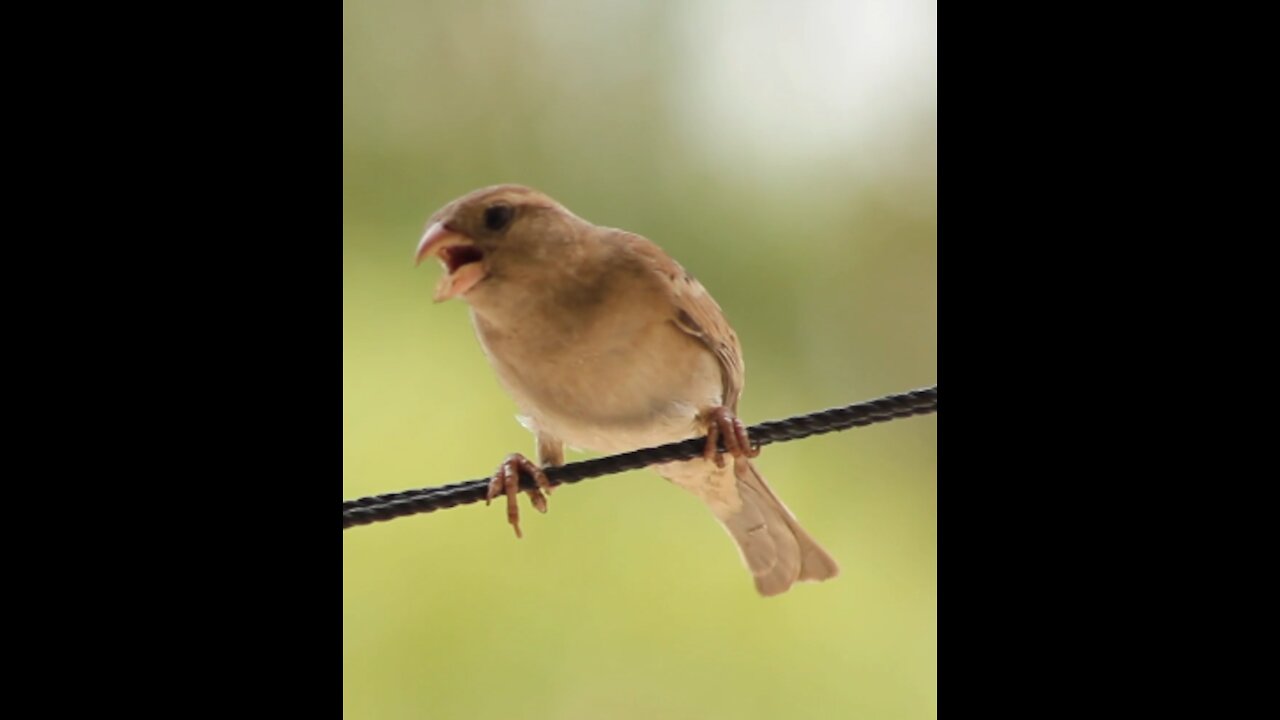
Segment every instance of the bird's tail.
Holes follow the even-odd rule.
[[[757,590],[761,595],[770,596],[785,592],[796,581],[822,581],[836,576],[839,570],[836,562],[799,524],[797,520],[770,488],[749,460],[737,457],[734,462],[734,472],[742,509],[719,519],[739,546],[743,560],[753,575]]]

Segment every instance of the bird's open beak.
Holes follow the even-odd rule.
[[[485,277],[484,253],[470,238],[447,227],[438,221],[430,226],[419,242],[415,256],[415,265],[420,264],[427,256],[434,256],[440,261],[446,272],[435,289],[434,300],[438,302],[464,294]]]

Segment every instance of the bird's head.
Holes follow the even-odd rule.
[[[464,298],[478,286],[495,286],[523,270],[564,261],[563,250],[585,223],[549,197],[533,189],[517,185],[499,185],[476,190],[452,201],[432,215],[416,250],[416,264],[431,256],[437,258],[445,271],[433,296],[437,302],[460,296]]]

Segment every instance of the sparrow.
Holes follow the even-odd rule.
[[[654,243],[638,234],[592,224],[541,192],[520,185],[497,185],[476,190],[452,201],[431,216],[416,249],[416,263],[435,257],[445,270],[433,294],[436,303],[457,297],[468,304],[475,333],[502,386],[515,399],[521,423],[535,435],[538,463],[514,452],[500,465],[489,484],[486,501],[506,494],[508,520],[519,538],[518,473],[531,474],[537,487],[527,492],[534,507],[544,513],[552,486],[542,468],[564,464],[565,446],[610,454],[706,435],[705,451],[699,458],[653,466],[661,476],[701,499],[733,538],[761,596],[779,595],[799,580],[820,581],[837,576],[838,564],[799,524],[750,460],[758,455],[736,413],[745,378],[741,346],[718,304],[695,278]],[[716,447],[722,437],[731,462]]]

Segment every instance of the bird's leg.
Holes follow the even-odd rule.
[[[521,471],[530,474],[535,479],[536,487],[527,491],[533,506],[540,512],[545,513],[547,509],[547,502],[543,491],[551,492],[551,485],[546,475],[540,467],[518,452],[507,456],[490,481],[486,497],[486,505],[500,494],[505,494],[507,499],[507,511],[508,521],[513,527],[517,537],[521,539],[522,535],[519,525],[519,510],[517,501],[519,489],[519,475]]]
[[[718,451],[718,440],[723,436],[726,452],[736,458],[743,457],[754,458],[760,454],[759,448],[752,447],[745,427],[729,407],[719,406],[708,411],[703,418],[708,427],[707,437],[703,455],[704,459],[715,462],[718,467],[724,467],[724,457]]]

